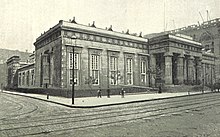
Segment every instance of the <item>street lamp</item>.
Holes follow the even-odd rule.
[[[74,88],[75,83],[74,78],[74,48],[76,45],[76,36],[75,35],[71,37],[71,45],[73,46],[72,50],[73,54],[72,53],[73,57],[72,55],[73,59],[72,57],[73,62],[72,75],[72,104],[74,104],[75,93]],[[73,38],[75,40],[74,45],[72,42]]]

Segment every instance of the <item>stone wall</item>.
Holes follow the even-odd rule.
[[[95,42],[91,41],[87,41],[76,39],[76,43],[69,45],[69,43],[66,43],[66,39],[68,38],[64,38],[64,40],[62,48],[62,70],[61,72],[63,73],[62,77],[63,87],[65,88],[69,88],[69,89],[73,86],[71,86],[69,81],[70,75],[69,63],[68,58],[69,60],[69,53],[73,51],[72,50],[73,46],[76,46],[74,50],[76,52],[80,54],[80,68],[79,73],[80,71],[79,81],[79,85],[76,85],[75,88],[76,90],[80,90],[96,89],[100,88],[104,89],[111,88],[120,88],[127,84],[126,79],[125,72],[126,62],[125,64],[126,57],[131,57],[133,60],[133,76],[132,74],[133,80],[133,84],[129,86],[145,86],[143,87],[149,86],[148,77],[147,73],[146,76],[146,82],[145,84],[141,83],[140,76],[140,61],[141,57],[144,57],[146,61],[146,64],[148,64],[148,59],[147,50],[140,49],[115,45],[104,43]],[[90,55],[92,54],[96,54],[95,52],[100,55],[100,75],[99,79],[100,83],[97,85],[90,85],[85,83],[86,79],[91,75],[90,68]],[[119,81],[118,79],[118,84],[114,85],[111,85],[109,81],[110,81],[109,70],[109,57],[114,55],[113,54],[118,57],[118,72],[119,70],[121,77]],[[147,70],[147,65],[146,67],[146,72]]]

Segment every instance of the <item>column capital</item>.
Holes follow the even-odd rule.
[[[194,60],[196,58],[194,56],[190,56],[189,59],[190,60]]]
[[[180,58],[185,58],[185,56],[181,54],[177,57]]]
[[[173,55],[173,53],[167,52],[163,54],[165,55],[163,56],[168,57],[172,57]]]

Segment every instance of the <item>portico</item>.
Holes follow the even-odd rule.
[[[187,39],[171,35],[164,35],[162,36],[161,36],[150,39],[150,50],[151,54],[153,54],[156,61],[154,65],[155,65],[154,68],[157,68],[156,71],[161,71],[161,74],[162,73],[160,77],[164,80],[164,84],[169,85],[190,84],[199,84],[202,82],[201,75],[202,47],[200,43]]]

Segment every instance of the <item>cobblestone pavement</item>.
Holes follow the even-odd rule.
[[[132,130],[132,126],[141,124],[143,120],[146,121],[150,121],[153,119],[162,118],[166,116],[177,116],[187,112],[198,112],[202,110],[205,110],[211,107],[220,105],[220,99],[219,101],[220,94],[218,93],[205,94],[193,96],[153,101],[115,106],[89,109],[69,108],[51,103],[33,99],[25,97],[0,93],[0,137],[8,136],[12,137],[35,136],[82,136],[129,136],[128,133],[134,130],[130,135],[134,136],[135,134],[141,136],[147,136],[144,131],[149,129]],[[163,132],[159,133],[162,135],[181,136],[186,134],[180,134],[176,131],[170,131],[169,133]],[[115,132],[109,132],[113,130]]]

